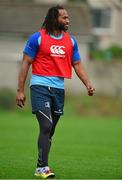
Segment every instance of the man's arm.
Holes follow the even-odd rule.
[[[32,58],[25,54],[24,53],[22,63],[18,79],[18,86],[16,99],[16,103],[19,107],[23,107],[25,102],[26,98],[24,94],[24,87],[28,72],[29,69],[32,62]]]
[[[85,85],[89,96],[93,96],[95,90],[94,86],[93,88],[89,80],[83,65],[81,62],[82,61],[76,61],[74,62],[73,63],[73,67],[76,73],[79,78],[84,84]]]

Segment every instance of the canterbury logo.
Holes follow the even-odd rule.
[[[65,50],[65,47],[63,46],[52,45],[50,48],[50,50],[52,54],[52,55],[56,56],[60,55],[58,56],[63,55],[65,54],[64,48]]]

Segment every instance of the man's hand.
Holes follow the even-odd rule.
[[[24,86],[25,82],[28,72],[29,69],[31,64],[32,64],[33,59],[27,55],[25,53],[23,56],[23,59],[19,75],[18,80],[18,87],[16,99],[16,104],[20,107],[22,108],[24,106],[26,98],[24,94]]]
[[[88,79],[86,72],[82,63],[80,62],[82,61],[75,61],[73,64],[74,69],[76,73],[79,78],[84,84],[86,86],[87,90],[89,96],[93,96],[94,94],[95,88],[91,86],[91,85]]]
[[[20,107],[22,108],[24,106],[26,98],[23,92],[18,92],[16,98],[16,104]]]
[[[89,85],[85,88],[87,88],[87,91],[89,96],[93,96],[95,91],[95,88],[90,85]]]

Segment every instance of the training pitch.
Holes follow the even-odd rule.
[[[76,114],[71,113],[67,111],[63,117],[61,118],[57,128],[52,147],[49,162],[51,167],[55,173],[57,179],[122,179],[122,122],[121,118],[113,117],[88,117],[76,116]],[[36,143],[38,134],[38,126],[35,117],[29,112],[23,111],[21,110],[17,112],[10,112],[0,111],[0,122],[0,179],[35,179],[34,174],[35,169],[36,165],[37,151],[37,147]]]

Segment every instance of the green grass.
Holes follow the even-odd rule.
[[[57,179],[122,179],[122,118],[119,116],[89,116],[78,114],[80,115],[76,116],[77,112],[76,110],[73,111],[72,105],[66,103],[65,114],[60,120],[56,132],[54,139],[53,144],[50,155],[49,163],[51,167],[54,171]],[[16,112],[12,112],[2,111],[0,113],[0,179],[35,179],[33,174],[35,169],[36,164],[37,152],[37,147],[36,143],[38,134],[38,125],[34,116],[29,111],[20,110]]]

